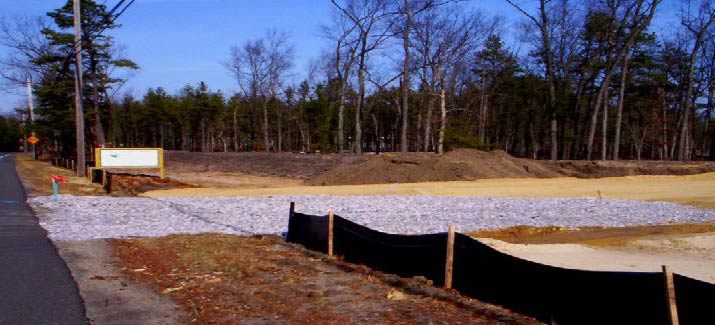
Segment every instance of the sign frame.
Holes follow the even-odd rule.
[[[160,171],[160,179],[165,179],[164,158],[163,148],[95,148],[95,168],[107,169],[111,168],[116,169],[154,169],[158,168]],[[156,151],[158,156],[158,166],[149,165],[145,166],[103,166],[101,159],[101,153],[103,150],[122,151]]]

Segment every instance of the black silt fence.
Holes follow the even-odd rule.
[[[627,272],[602,272],[567,269],[549,266],[521,259],[500,252],[466,235],[455,234],[453,287],[465,295],[484,301],[500,305],[519,313],[531,316],[541,321],[562,324],[667,324],[669,320],[663,275],[659,273]]]
[[[287,241],[297,243],[302,245],[309,249],[327,253],[328,243],[328,216],[317,216],[304,214],[295,212],[291,212],[289,219],[288,232],[286,238]]]
[[[444,285],[444,279],[447,233],[420,235],[394,235],[373,230],[338,216],[334,216],[334,253],[342,257],[348,262],[363,264],[379,271],[394,274],[405,277],[423,276],[434,281],[435,285]]]
[[[576,270],[550,266],[521,259],[498,251],[466,235],[456,233],[454,245],[452,287],[463,294],[489,303],[496,304],[547,323],[566,324],[669,324],[669,319],[664,276],[661,272],[611,272]],[[333,232],[334,253],[343,257],[346,261],[362,264],[383,272],[409,277],[420,275],[432,280],[437,285],[444,285],[447,242],[447,233],[423,235],[398,235],[379,232],[334,215]],[[675,274],[673,278],[680,324],[715,324],[713,302],[715,298],[715,285]],[[328,217],[291,213],[287,240],[323,252],[328,252]]]
[[[677,303],[677,307],[679,318],[681,324],[715,324],[715,317],[712,316],[715,314],[715,285],[683,276],[675,273],[674,278],[675,295]]]

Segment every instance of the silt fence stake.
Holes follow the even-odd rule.
[[[453,259],[454,253],[455,229],[455,225],[450,225],[448,232],[447,249],[446,256],[445,273],[445,277],[444,284],[445,288],[452,288]]]
[[[333,228],[334,222],[334,215],[332,211],[329,211],[328,218],[328,256],[333,256],[333,252],[334,246],[333,248],[334,230],[334,226]]]
[[[665,282],[666,294],[668,306],[668,310],[670,318],[670,325],[678,325],[679,323],[677,307],[675,294],[673,274],[667,265],[663,265],[662,268],[663,273]]]

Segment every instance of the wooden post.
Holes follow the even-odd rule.
[[[445,277],[444,284],[445,288],[451,288],[452,286],[453,262],[454,252],[455,230],[455,226],[451,224],[448,231],[447,250],[445,269]]]
[[[334,234],[334,226],[333,228],[334,222],[334,215],[332,211],[329,211],[328,220],[328,256],[333,256],[333,252],[334,248],[333,244]]]
[[[103,169],[102,171],[102,175],[101,184],[104,186],[106,186],[107,178],[107,171]]]
[[[662,269],[664,277],[666,292],[669,316],[670,316],[670,325],[678,325],[679,323],[677,308],[675,293],[673,276],[672,272],[667,265],[662,265]]]
[[[289,217],[293,215],[295,210],[295,202],[290,202],[289,215]]]
[[[165,178],[164,160],[163,153],[163,149],[159,149],[158,152],[159,157],[158,157],[160,172],[160,178],[163,179]]]

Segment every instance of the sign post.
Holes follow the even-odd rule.
[[[54,202],[58,202],[58,183],[69,183],[68,179],[60,175],[51,174],[52,183],[53,191],[53,198]]]

